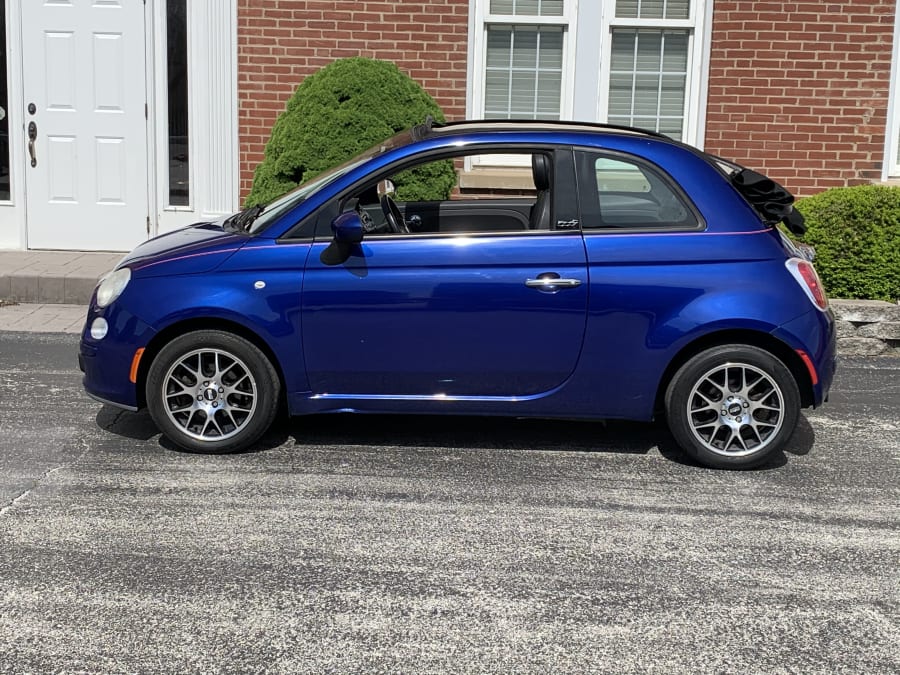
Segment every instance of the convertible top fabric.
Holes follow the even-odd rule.
[[[745,168],[731,175],[731,182],[762,216],[768,225],[774,225],[782,221],[792,233],[800,235],[806,231],[803,215],[793,208],[794,197],[786,189],[776,182],[757,172]]]

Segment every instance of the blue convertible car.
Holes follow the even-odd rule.
[[[196,452],[230,452],[249,447],[265,432],[283,403],[291,415],[348,411],[650,420],[663,414],[678,444],[697,461],[713,467],[751,467],[789,445],[801,408],[825,402],[835,369],[834,321],[809,255],[775,227],[804,228],[789,194],[766,177],[657,134],[632,128],[564,122],[464,122],[437,126],[428,120],[275,200],[218,222],[200,223],[138,245],[96,288],[82,338],[79,356],[87,392],[102,402],[132,410],[146,406],[161,431],[179,446]],[[403,198],[409,177],[450,176],[445,198],[426,202]]]

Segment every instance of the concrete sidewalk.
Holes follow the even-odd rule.
[[[87,306],[78,304],[11,304],[6,301],[0,300],[0,332],[8,331],[15,332],[40,333],[65,333],[76,334],[80,333],[84,325],[87,312]]]
[[[54,251],[0,251],[0,331],[55,333],[80,333],[83,327],[90,298],[99,277],[113,269],[125,253],[109,253]]]
[[[0,300],[43,305],[56,304],[87,305],[98,278],[115,267],[125,254],[117,253],[73,252],[65,251],[0,251]]]

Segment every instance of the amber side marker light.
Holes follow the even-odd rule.
[[[136,383],[138,374],[140,361],[143,354],[146,348],[138,348],[135,353],[132,362],[129,377],[130,383]]]
[[[818,376],[814,365],[809,355],[805,351],[797,349],[796,351],[799,356],[806,366],[808,370],[811,377],[811,382],[814,386],[818,384]]]

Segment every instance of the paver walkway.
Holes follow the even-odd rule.
[[[0,300],[12,300],[22,303],[51,304],[87,304],[99,277],[113,269],[125,253],[72,252],[68,251],[0,251]]]
[[[36,333],[80,333],[84,325],[87,312],[87,306],[74,304],[8,304],[0,301],[0,331],[7,331]]]

